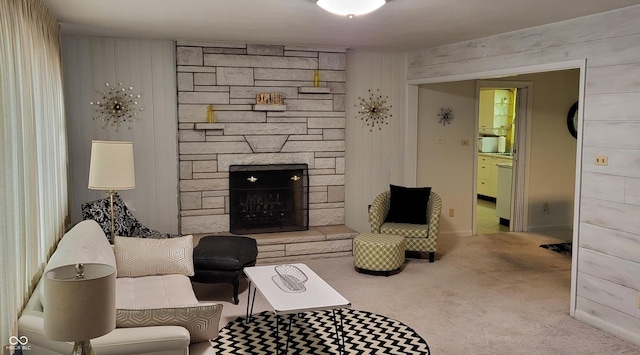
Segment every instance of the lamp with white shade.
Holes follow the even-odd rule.
[[[74,341],[73,355],[95,355],[90,340],[109,333],[115,329],[116,325],[115,287],[116,283],[116,275],[114,266],[103,264],[88,263],[84,264],[68,265],[48,270],[44,276],[44,333],[49,338],[56,341]]]
[[[383,0],[318,0],[316,4],[325,10],[334,14],[345,16],[351,18],[372,12],[384,5],[387,1]]]
[[[114,240],[115,233],[114,218],[113,196],[117,190],[126,190],[135,188],[135,176],[133,146],[133,142],[113,141],[100,141],[94,140],[92,143],[89,178],[88,188],[94,190],[103,190],[107,191],[110,198],[111,224],[111,240]]]

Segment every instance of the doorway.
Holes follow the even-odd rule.
[[[527,163],[528,174],[520,179],[524,181],[523,195],[526,202],[524,206],[524,231],[538,231],[552,227],[572,229],[572,237],[574,246],[578,242],[577,227],[579,216],[579,201],[581,182],[582,135],[579,129],[577,138],[567,139],[566,112],[573,103],[567,105],[571,95],[574,99],[584,97],[585,75],[585,60],[571,61],[519,68],[513,68],[474,73],[408,81],[408,108],[417,107],[419,100],[419,85],[428,84],[460,82],[467,80],[483,80],[508,76],[509,79],[528,80],[527,75],[546,75],[556,80],[552,85],[535,83],[537,94],[543,93],[553,104],[544,110],[536,111],[536,142],[529,140],[520,143],[526,152],[519,164]],[[577,252],[573,256],[570,312],[572,316],[575,309],[576,295]],[[408,111],[409,127],[417,126],[419,110]],[[466,186],[473,186],[473,193],[468,200],[475,198],[477,162],[473,163],[471,168],[475,178]],[[449,203],[464,202],[464,195],[458,197],[453,190],[449,195]],[[582,126],[583,108],[583,101],[579,99],[578,112],[578,127]],[[536,144],[536,152],[533,160],[530,148],[531,144]],[[417,137],[408,144],[412,146],[419,146]],[[565,175],[562,182],[555,178],[561,173]],[[469,203],[469,209],[474,214],[475,204]],[[540,114],[548,116],[542,121],[538,120]],[[572,71],[570,79],[562,75]],[[526,130],[531,133],[531,119]],[[474,225],[475,216],[467,221]],[[458,185],[457,190],[463,189],[463,185]],[[531,100],[533,89],[528,95]],[[558,146],[561,141],[566,146]],[[543,100],[536,98],[538,104]],[[409,157],[418,161],[417,157]],[[475,224],[471,229],[475,232]],[[540,122],[546,122],[541,127]]]
[[[523,232],[527,230],[528,222],[528,184],[529,175],[527,171],[530,147],[531,131],[531,120],[533,109],[533,78],[524,76],[528,80],[518,81],[486,80],[478,81],[476,100],[478,116],[477,132],[478,136],[498,137],[499,143],[497,147],[490,147],[484,150],[494,150],[495,152],[478,152],[476,157],[477,175],[477,193],[474,197],[474,218],[472,222],[473,234],[489,234],[507,231]],[[484,169],[484,176],[480,175]],[[486,127],[491,124],[491,128]]]
[[[478,149],[476,154],[477,170],[475,214],[476,234],[491,234],[510,231],[512,202],[513,159],[516,136],[516,119],[519,115],[517,111],[518,87],[505,87],[505,83],[494,83],[484,82],[478,84],[476,97],[478,107],[477,124]]]

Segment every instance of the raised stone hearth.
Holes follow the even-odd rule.
[[[179,152],[180,176],[179,175],[181,233],[188,234],[226,232],[230,230],[229,166],[236,165],[307,164],[309,177],[309,226],[327,226],[344,224],[346,49],[226,43],[201,43],[178,41],[176,50],[178,94]],[[271,106],[257,103],[257,97],[284,97],[284,103]],[[207,108],[213,104],[215,122],[207,122]],[[314,71],[319,71],[320,81],[318,87],[314,87]]]
[[[306,231],[287,232],[281,233],[250,234],[246,235],[256,239],[258,246],[258,264],[277,264],[295,262],[312,259],[348,256],[352,255],[352,250],[353,239],[358,233],[351,229],[343,225],[311,227]],[[202,237],[209,234],[194,235],[194,243]],[[224,232],[220,235],[226,235]]]

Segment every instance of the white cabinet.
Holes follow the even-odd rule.
[[[495,194],[492,196],[491,189],[491,157],[487,156],[480,155],[478,158],[478,182],[477,193],[481,195],[489,196],[490,197],[496,197]]]
[[[479,119],[479,126],[480,132],[487,132],[487,130],[491,130],[499,128],[505,128],[508,126],[509,116],[511,108],[511,94],[509,90],[497,89],[499,90],[488,89],[480,90]]]
[[[498,164],[512,164],[512,158],[507,156],[503,156],[487,154],[478,154],[478,165],[477,192],[478,194],[497,199],[499,186],[498,185]]]

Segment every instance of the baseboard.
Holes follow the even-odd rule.
[[[596,328],[613,335],[626,340],[632,343],[640,345],[640,334],[635,332],[624,329],[614,324],[608,322],[591,314],[581,310],[575,310],[575,319],[579,320]]]
[[[574,228],[573,227],[572,225],[545,225],[541,226],[528,226],[526,230],[526,232],[541,232],[553,230],[570,229]]]
[[[439,236],[448,236],[455,237],[470,236],[472,235],[472,231],[470,230],[464,230],[462,231],[452,231],[444,232],[440,231]]]

